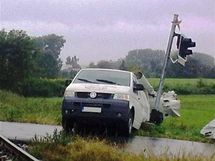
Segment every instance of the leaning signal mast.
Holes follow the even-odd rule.
[[[175,33],[175,30],[177,26],[180,30],[180,26],[181,21],[178,20],[178,16],[176,13],[173,18],[171,29],[170,33],[167,47],[165,55],[164,63],[163,64],[162,71],[160,79],[159,86],[155,103],[155,108],[152,112],[152,115],[156,115],[162,118],[163,119],[162,109],[160,109],[160,103],[161,95],[163,88],[167,64],[170,58],[170,54],[174,37],[177,36],[177,48],[179,51],[177,56],[177,60],[174,62],[173,63],[177,62],[184,66],[185,66],[185,62],[187,61],[187,55],[189,55],[194,54],[191,52],[193,51],[187,48],[191,47],[195,47],[196,45],[196,44],[194,41],[193,43],[191,38],[187,38],[181,34]]]

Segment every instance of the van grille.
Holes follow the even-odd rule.
[[[114,95],[109,93],[97,93],[97,95],[95,99],[99,98],[104,99],[112,99]],[[77,92],[75,93],[76,97],[81,98],[90,98],[90,92]]]
[[[93,103],[79,102],[73,102],[73,106],[76,107],[81,107],[85,106],[89,107],[87,106],[92,107],[101,107],[108,108],[112,105],[110,104],[97,103]]]

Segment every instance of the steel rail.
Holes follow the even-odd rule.
[[[0,147],[2,147],[17,157],[17,158],[22,159],[24,160],[22,161],[40,161],[34,157],[19,147],[6,138],[4,136],[0,135]]]

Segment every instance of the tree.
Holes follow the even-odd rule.
[[[69,55],[66,59],[66,65],[70,65],[73,69],[80,69],[81,67],[78,63],[79,60],[80,59],[75,56],[72,57],[72,59]]]
[[[37,53],[37,51],[35,48],[33,39],[27,35],[25,31],[19,30],[12,30],[8,32],[4,31],[6,30],[1,30],[0,33],[0,87],[6,89],[15,90],[13,91],[21,92],[21,86],[24,81],[31,76],[34,71],[34,61],[36,57]]]
[[[191,78],[198,77],[207,77],[214,78],[213,69],[215,65],[214,62],[215,62],[213,57],[202,53],[194,53],[194,54],[188,57],[187,60],[185,67],[184,67],[177,63],[173,64],[171,61],[168,63],[166,76],[169,77],[187,77]],[[133,68],[139,67],[147,77],[158,77],[160,76],[163,63],[165,54],[164,51],[160,50],[144,49],[138,49],[136,50],[129,51],[129,52],[125,59],[125,63],[128,68],[133,70]]]
[[[66,59],[66,65],[72,65],[72,60],[70,56],[69,55]]]
[[[119,69],[121,64],[122,64],[122,59],[118,59],[117,61],[109,60],[109,61],[107,60],[103,60],[99,61],[96,65],[93,63],[91,63],[87,66],[95,68],[99,68],[114,69]]]
[[[97,67],[94,62],[89,62],[91,63],[87,66],[90,68],[96,68]]]
[[[102,60],[98,62],[97,65],[98,68],[102,68],[111,69],[115,69],[115,67],[113,65],[112,61],[110,61]]]
[[[71,62],[72,68],[80,68],[82,67],[78,64],[79,58],[78,59],[75,55],[74,58],[73,56]]]
[[[60,54],[65,42],[66,42],[63,36],[59,36],[54,34],[49,34],[51,35],[47,35],[40,37],[36,37],[35,40],[35,44],[41,53],[40,57],[38,60],[38,64],[40,68],[39,71],[39,76],[45,77],[52,78],[57,76],[62,66],[62,61],[59,57]]]
[[[141,71],[143,71],[144,75],[148,77],[159,77],[160,75],[163,62],[164,58],[164,51],[160,50],[144,49],[137,49],[135,50],[129,51],[128,55],[125,58],[125,63],[127,64],[128,68],[132,68],[133,66],[137,66],[141,68]]]
[[[126,61],[122,60],[120,65],[119,68],[121,70],[127,70],[127,68],[125,64],[125,62]]]

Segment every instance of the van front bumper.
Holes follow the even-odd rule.
[[[79,98],[71,97],[73,98],[68,98],[63,100],[62,111],[62,115],[63,121],[80,123],[90,125],[95,125],[116,126],[120,126],[121,123],[127,122],[127,121],[129,117],[129,110],[130,112],[129,106],[129,102],[124,100],[106,99],[91,99],[87,98],[87,99],[83,98]],[[94,110],[93,112],[85,111],[85,108],[93,108]]]

